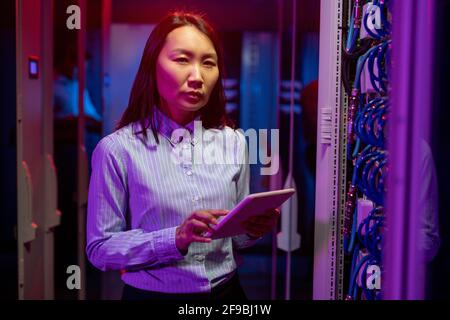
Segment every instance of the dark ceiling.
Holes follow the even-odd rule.
[[[273,31],[277,30],[277,24],[278,8],[283,8],[283,18],[285,27],[291,24],[291,0],[285,0],[183,0],[185,1],[175,0],[166,1],[160,0],[113,0],[112,5],[112,23],[155,23],[170,10],[178,9],[193,10],[205,13],[207,17],[218,30],[223,31],[252,30],[260,30]],[[297,21],[298,31],[319,31],[319,22],[320,0],[298,0],[297,4],[298,14]]]

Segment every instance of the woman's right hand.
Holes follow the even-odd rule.
[[[192,242],[198,242],[209,243],[212,239],[209,237],[205,237],[201,234],[208,231],[214,231],[209,225],[216,225],[218,217],[226,215],[229,211],[227,210],[200,210],[198,211],[194,211],[176,230],[176,236],[175,238],[176,246],[180,252],[184,255],[187,253],[189,246]]]

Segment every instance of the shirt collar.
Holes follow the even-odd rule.
[[[154,109],[154,116],[156,121],[157,131],[162,135],[174,145],[180,143],[183,139],[175,139],[171,140],[173,131],[177,129],[183,129],[187,130],[192,138],[194,133],[194,125],[195,121],[200,121],[200,115],[196,116],[191,122],[184,126],[181,125],[171,119],[155,106]]]

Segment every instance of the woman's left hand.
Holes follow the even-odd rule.
[[[272,231],[275,226],[280,215],[280,209],[271,209],[262,214],[254,216],[244,221],[243,225],[246,230],[248,235],[253,238],[258,238],[271,231]]]

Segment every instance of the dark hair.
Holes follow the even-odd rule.
[[[122,116],[115,130],[117,130],[131,123],[140,121],[143,130],[136,133],[143,133],[147,139],[147,130],[150,126],[157,143],[159,143],[153,109],[155,105],[160,103],[160,99],[156,82],[156,62],[168,34],[174,29],[185,26],[191,26],[195,27],[210,39],[214,47],[218,57],[219,76],[216,84],[206,105],[200,109],[200,118],[205,128],[222,128],[226,125],[233,126],[232,122],[228,119],[225,109],[225,98],[222,80],[224,71],[223,54],[218,36],[210,24],[201,15],[189,12],[179,11],[168,13],[155,27],[151,33],[146,43],[138,71],[135,78],[130,95],[128,106]]]

